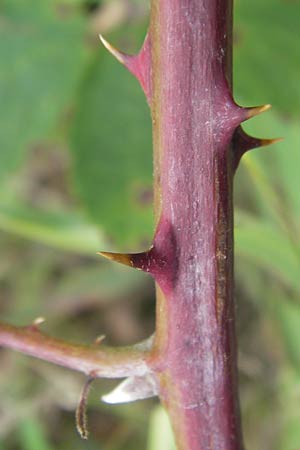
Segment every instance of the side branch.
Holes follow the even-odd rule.
[[[113,348],[102,345],[100,347],[95,345],[88,346],[69,343],[62,340],[48,336],[40,331],[35,324],[30,326],[22,327],[18,327],[7,324],[0,323],[0,346],[7,347],[34,357],[66,367],[83,373],[94,378],[98,377],[113,378],[120,378],[130,376],[143,376],[149,372],[146,360],[149,353],[148,349],[144,349],[141,345],[129,347]]]

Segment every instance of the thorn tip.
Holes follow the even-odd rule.
[[[105,48],[117,59],[120,63],[125,65],[126,62],[124,54],[118,50],[113,46],[100,34],[99,35],[100,40]]]
[[[36,326],[38,326],[45,322],[46,319],[43,317],[38,317],[33,321],[33,325]]]
[[[242,127],[238,127],[234,132],[232,144],[233,144],[234,160],[234,170],[236,170],[238,166],[239,162],[241,158],[247,151],[261,147],[268,146],[274,144],[283,140],[282,138],[266,139],[257,138],[249,135],[244,131]]]
[[[246,110],[246,118],[245,120],[252,118],[269,110],[272,106],[271,104],[266,104],[264,105],[263,105],[255,107],[245,108]]]
[[[281,137],[277,138],[269,139],[261,139],[261,146],[266,146],[278,143],[279,142],[283,141],[283,138]]]
[[[102,343],[102,342],[106,337],[106,335],[102,334],[104,335],[99,335],[95,340],[95,344],[98,345]]]
[[[133,267],[133,264],[131,258],[129,254],[125,254],[109,252],[98,252],[96,253],[106,258],[107,259],[123,264],[128,266]]]

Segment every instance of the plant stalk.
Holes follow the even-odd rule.
[[[236,128],[242,120],[241,110],[233,101],[231,91],[232,55],[232,0],[152,0],[149,38],[151,43],[152,91],[151,107],[153,120],[155,213],[157,220],[157,230],[154,241],[154,248],[159,255],[169,255],[167,266],[157,283],[157,315],[155,348],[152,363],[160,384],[160,396],[170,416],[179,450],[239,450],[243,448],[239,413],[235,327],[235,309],[233,297],[233,222],[232,189],[234,170],[231,142]]]
[[[40,331],[39,326],[35,324],[23,327],[18,327],[0,322],[0,346],[7,347],[34,357],[60,365],[73,370],[81,372],[92,378],[102,377],[109,378],[120,378],[130,376],[142,376],[148,373],[147,360],[148,349],[141,346],[112,348],[102,344],[86,345],[73,344],[60,339],[48,336]]]

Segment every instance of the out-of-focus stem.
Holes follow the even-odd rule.
[[[48,336],[40,331],[35,324],[25,327],[16,327],[8,324],[0,323],[0,346],[7,347],[38,358],[78,371],[82,372],[89,376],[96,377],[119,378],[134,375],[141,376],[148,372],[146,361],[147,357],[147,351],[132,347],[114,348],[102,345],[87,346],[69,343],[62,340]]]

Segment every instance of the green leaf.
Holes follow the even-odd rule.
[[[149,430],[148,437],[148,443],[147,450],[156,450],[160,449],[169,450],[175,450],[176,447],[172,430],[169,419],[165,410],[161,406],[157,406],[152,412],[150,420]]]
[[[272,312],[273,316],[277,322],[280,334],[285,347],[286,355],[289,357],[290,361],[298,371],[300,375],[300,344],[299,346],[300,339],[300,305],[298,296],[294,298],[279,290],[269,289],[269,308]]]
[[[74,175],[75,183],[83,204],[92,219],[101,226],[117,248],[136,249],[148,244],[152,235],[152,204],[151,200],[152,184],[152,162],[150,114],[144,95],[138,83],[127,70],[112,58],[99,44],[99,53],[82,88],[80,105],[74,126],[72,137],[74,161]]]
[[[269,224],[255,219],[248,216],[247,219],[243,218],[241,222],[236,225],[235,232],[235,238],[236,250],[238,254],[252,261],[257,265],[276,275],[283,282],[299,293],[299,283],[300,263],[296,252],[287,236],[279,232],[276,228]]]
[[[42,426],[37,418],[31,417],[24,418],[19,429],[19,438],[22,449],[27,450],[52,450],[53,448],[49,443],[46,436]]]
[[[30,239],[65,250],[72,251],[93,256],[96,252],[104,247],[104,242],[102,233],[76,213],[43,211],[15,202],[8,203],[0,200],[0,229]]]
[[[253,173],[251,175],[253,179],[254,185],[258,190],[258,197],[264,197],[264,201],[262,204],[262,211],[270,207],[272,203],[277,202],[277,209],[279,214],[284,213],[290,221],[299,221],[300,217],[299,173],[300,161],[300,137],[298,120],[288,120],[272,111],[248,122],[244,127],[251,134],[260,137],[283,137],[283,141],[277,144],[264,149],[260,149],[256,151],[252,151],[242,160],[242,164],[247,168],[247,161],[250,160],[256,165],[263,175],[264,181]],[[273,201],[270,197],[270,188],[272,191]]]
[[[235,58],[234,71],[235,89],[238,100],[246,105],[266,103],[272,103],[284,112],[298,114],[300,106],[299,59],[300,31],[299,23],[300,7],[299,1],[265,0],[254,0],[250,2],[246,0],[240,0],[236,2],[235,15]]]
[[[110,263],[103,263],[99,256],[99,264],[78,269],[72,271],[70,275],[68,274],[58,283],[54,291],[51,295],[52,301],[48,308],[51,312],[51,316],[56,315],[64,318],[70,313],[97,305],[106,305],[120,299],[133,298],[139,294],[139,290],[144,290],[148,279],[147,275],[131,269]],[[83,305],[82,298],[86,299]]]
[[[0,156],[0,182],[23,162],[26,153],[32,145],[48,136],[64,111],[71,106],[72,97],[78,85],[86,55],[83,38],[85,30],[83,19],[71,9],[64,16],[60,7],[62,2],[49,0],[2,0],[0,10],[1,17],[0,38],[0,55],[2,63],[0,75],[0,97],[1,101],[0,120],[1,149]]]
[[[299,425],[300,417],[299,405],[300,389],[300,381],[299,372],[287,367],[288,368],[283,367],[279,373],[278,380],[279,405],[278,406],[281,418],[280,425],[280,436],[278,444],[278,450],[298,450],[300,439],[300,429]]]

